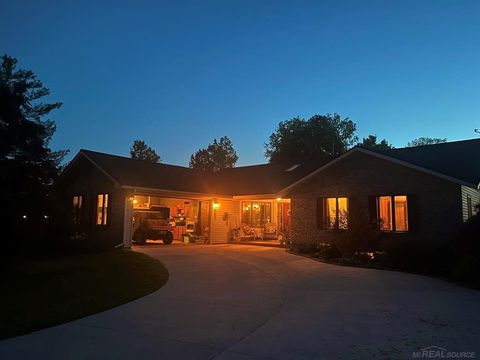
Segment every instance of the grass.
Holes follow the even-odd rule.
[[[150,293],[164,285],[168,279],[168,270],[159,262],[143,254],[131,251],[116,250],[109,252],[68,256],[62,258],[22,262],[18,262],[1,271],[2,283],[2,293],[0,300],[0,338],[12,337],[73,320],[114,307]]]

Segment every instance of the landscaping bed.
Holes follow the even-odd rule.
[[[2,281],[2,296],[0,300],[0,338],[12,337],[73,320],[111,308],[148,294],[162,287],[168,281],[168,271],[160,262],[144,254],[122,250],[113,250],[107,252],[73,255],[49,259],[16,261],[1,271]]]
[[[293,246],[287,250],[290,253],[326,263],[336,265],[405,272],[430,276],[457,283],[465,287],[480,289],[480,284],[475,274],[478,274],[478,265],[470,264],[466,267],[469,277],[462,274],[458,269],[459,260],[452,255],[448,254],[449,247],[435,246],[431,243],[421,244],[415,244],[412,246],[399,245],[393,252],[377,251],[368,251],[344,252],[335,245],[324,243],[304,243],[299,246]]]

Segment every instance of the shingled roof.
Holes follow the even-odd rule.
[[[196,170],[179,166],[171,165],[140,160],[134,160],[130,158],[81,149],[79,153],[82,153],[97,165],[120,185],[154,189],[196,193],[212,194],[214,191],[212,180],[213,175]]]
[[[290,184],[298,180],[325,163],[326,162],[306,162],[305,164],[281,165],[266,164],[226,169],[214,174],[204,172],[184,167],[138,160],[133,160],[129,158],[82,149],[80,152],[96,164],[115,181],[121,185],[126,186],[193,193],[223,195],[259,195],[274,194]]]
[[[295,164],[266,164],[251,166],[237,167],[220,171],[217,175],[217,188],[219,192],[224,193],[226,192],[233,195],[247,195],[276,194],[289,185],[299,180],[323,165],[328,161],[311,161]]]
[[[480,183],[480,139],[472,139],[467,140],[404,148],[392,149],[382,152],[387,156],[413,164],[438,173],[443,174],[470,184],[477,185]]]
[[[82,149],[80,152],[93,162],[117,183],[123,186],[213,195],[270,195],[277,194],[286,188],[325,166],[330,164],[326,161],[311,161],[292,165],[267,164],[239,167],[228,169],[212,174],[180,166],[144,161]],[[399,160],[433,172],[438,174],[442,174],[470,185],[477,186],[480,182],[480,138],[462,141],[406,148],[392,149],[379,153],[388,158]],[[357,148],[354,148],[334,161],[339,161]]]

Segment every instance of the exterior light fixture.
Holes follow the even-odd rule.
[[[22,218],[26,220],[27,219],[27,215],[23,215]]]
[[[283,198],[279,197],[275,199],[278,201],[281,201],[282,199]]]
[[[212,206],[214,210],[216,210],[220,208],[220,205],[217,200],[214,200]]]

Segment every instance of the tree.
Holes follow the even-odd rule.
[[[447,142],[447,138],[437,138],[423,137],[419,137],[421,138],[414,139],[409,142],[406,146],[409,147],[413,147],[427,145],[437,144],[441,143],[445,143]]]
[[[53,110],[60,108],[61,102],[45,103],[38,101],[51,93],[35,75],[31,70],[16,69],[17,60],[7,55],[2,55],[0,70],[0,197],[2,201],[0,215],[2,226],[2,232],[28,228],[24,225],[27,221],[32,229],[34,223],[44,220],[48,202],[48,193],[52,184],[59,174],[61,168],[60,163],[69,150],[52,151],[49,147],[49,143],[56,129],[55,121],[43,118]]]
[[[137,160],[144,160],[149,161],[155,163],[161,162],[162,160],[160,156],[156,154],[155,150],[148,146],[144,141],[140,140],[135,140],[132,145],[130,149],[130,154],[132,159]]]
[[[367,149],[379,151],[384,151],[390,149],[394,148],[393,147],[386,139],[383,139],[379,142],[377,142],[377,135],[368,135],[368,137],[362,139],[364,140],[360,143],[358,145]]]
[[[216,139],[205,148],[199,149],[195,154],[191,155],[189,164],[190,168],[211,172],[216,172],[223,169],[234,167],[238,159],[236,152],[233,147],[231,140],[225,136],[220,139],[218,143]]]
[[[287,163],[299,162],[312,159],[328,159],[336,156],[348,150],[348,149],[359,140],[355,135],[356,125],[353,121],[347,118],[341,118],[339,114],[315,115],[307,120],[302,118],[296,117],[286,121],[280,122],[275,132],[270,135],[269,141],[265,146],[265,156],[268,157],[271,163],[276,163],[280,162]]]

